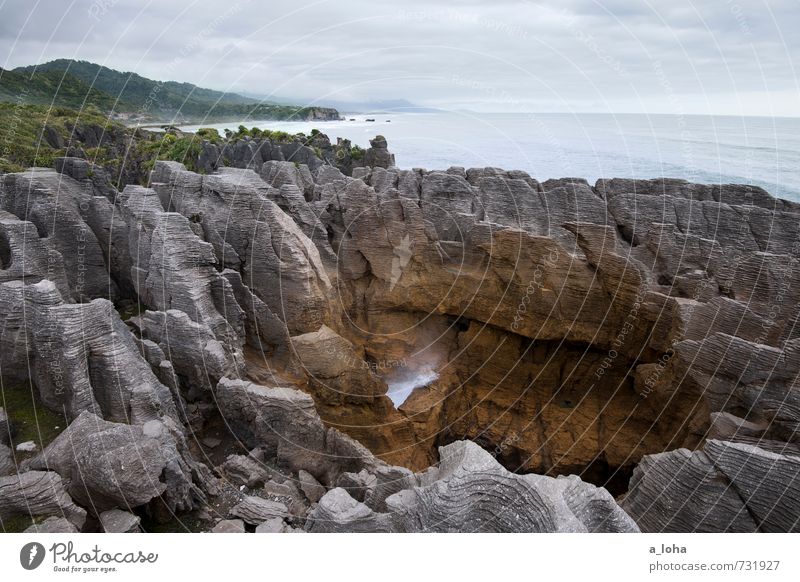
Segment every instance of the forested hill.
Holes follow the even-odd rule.
[[[190,121],[231,121],[243,119],[311,119],[317,120],[339,119],[338,111],[331,108],[284,105],[260,101],[232,93],[227,93],[199,87],[190,83],[152,80],[132,72],[121,72],[90,62],[59,59],[43,64],[20,67],[10,71],[0,69],[0,101],[48,105],[80,109],[87,106],[93,106],[118,118],[145,121],[183,122]]]

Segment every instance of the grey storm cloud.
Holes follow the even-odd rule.
[[[189,2],[116,0],[72,1],[0,0],[0,41],[6,53],[2,65],[7,68],[65,57],[88,60],[158,79],[186,81],[217,89],[314,101],[335,100],[407,99],[418,104],[444,108],[507,111],[523,110],[693,112],[800,115],[800,91],[796,66],[800,45],[800,4],[795,0],[683,0],[635,2],[628,0],[487,1],[404,0],[400,3],[368,0],[269,1],[242,0]]]

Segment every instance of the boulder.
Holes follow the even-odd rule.
[[[282,519],[278,517],[274,517],[265,521],[257,526],[254,533],[284,533],[290,530],[290,529]]]
[[[298,473],[298,484],[303,493],[311,503],[317,503],[325,493],[326,489],[309,473],[301,469]]]
[[[133,508],[147,504],[158,498],[173,511],[192,509],[203,495],[192,482],[192,468],[180,455],[179,446],[169,428],[156,419],[142,426],[108,422],[88,412],[83,412],[37,457],[31,461],[31,468],[50,468],[64,477],[67,490],[80,503],[100,512],[118,507]]]
[[[88,216],[85,209],[90,208],[94,196],[100,194],[90,180],[78,180],[53,170],[33,168],[22,173],[3,175],[5,195],[3,199],[3,209],[36,226],[40,238],[46,238],[53,251],[60,254],[71,296],[83,301],[100,297],[115,298],[117,291],[116,284],[109,276],[102,249],[97,237],[87,222]]]
[[[244,533],[245,529],[244,522],[238,518],[233,520],[220,520],[211,531],[213,533]]]
[[[258,525],[272,518],[278,518],[282,519],[289,516],[288,508],[284,504],[268,500],[254,496],[247,496],[238,504],[231,508],[230,515],[241,519],[246,523],[253,525]]]
[[[631,480],[630,489],[621,504],[645,532],[779,532],[798,531],[800,520],[800,506],[795,502],[797,485],[800,481],[800,451],[795,447],[763,440],[758,445],[710,439],[701,451],[677,450],[645,457],[637,467]]]
[[[138,532],[141,518],[129,512],[118,509],[114,509],[103,512],[98,516],[103,530],[107,533],[127,533]]]
[[[16,472],[17,468],[14,459],[13,453],[9,447],[4,444],[0,443],[0,477],[6,476]]]
[[[316,532],[346,531],[445,532],[639,532],[635,523],[616,503],[606,490],[587,484],[576,477],[554,478],[537,475],[518,475],[508,472],[488,453],[472,442],[460,441],[440,448],[441,461],[434,479],[428,483],[414,482],[420,478],[406,475],[402,478],[408,485],[385,499],[385,511],[376,511],[352,498],[344,489],[336,488],[326,494],[309,516],[306,527],[307,531]]]
[[[26,529],[23,533],[76,533],[79,531],[74,524],[67,519],[62,517],[50,516],[40,523],[35,523]]]
[[[222,474],[232,483],[237,486],[245,486],[252,489],[262,486],[269,478],[269,472],[264,464],[250,456],[242,455],[229,455],[220,468]]]
[[[216,388],[216,398],[220,413],[235,435],[250,447],[262,447],[281,464],[292,472],[305,470],[323,483],[331,483],[343,472],[358,470],[367,466],[374,466],[377,462],[369,451],[345,435],[334,429],[326,429],[316,412],[313,400],[309,395],[298,390],[282,387],[267,387],[240,380],[223,378]]]
[[[34,470],[0,478],[0,521],[19,516],[49,516],[64,517],[78,529],[82,528],[86,519],[86,511],[74,503],[67,490],[65,482],[58,473],[51,471],[40,471]]]

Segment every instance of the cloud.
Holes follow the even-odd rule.
[[[328,98],[362,100],[401,98],[434,107],[516,111],[520,110],[698,112],[800,115],[797,63],[800,35],[796,25],[800,8],[795,0],[680,0],[632,3],[626,0],[480,1],[407,0],[400,2],[304,0],[261,3],[249,0],[176,2],[171,1],[96,0],[92,3],[8,0],[0,8],[0,42],[6,49],[6,67],[65,57],[82,58],[159,79],[170,78],[219,89],[298,98],[307,101]]]

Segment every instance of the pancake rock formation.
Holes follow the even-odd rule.
[[[695,184],[680,180],[537,180],[524,172],[493,168],[399,169],[380,135],[360,160],[334,160],[335,147],[320,133],[318,147],[242,140],[233,151],[203,150],[200,175],[175,162],[156,162],[148,187],[128,185],[119,193],[79,158],[60,158],[54,167],[0,176],[0,376],[10,404],[0,411],[0,524],[13,531],[145,531],[168,523],[177,530],[228,532],[387,532],[496,531],[573,532],[800,531],[800,284],[800,204],[774,198],[754,186]],[[57,418],[30,448],[23,446],[23,420],[45,412]]]

